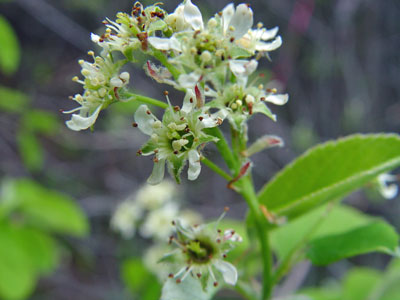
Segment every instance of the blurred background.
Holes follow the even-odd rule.
[[[91,229],[86,238],[59,237],[70,250],[69,258],[61,262],[57,272],[40,280],[31,299],[140,299],[131,295],[120,271],[121,261],[130,255],[142,253],[142,243],[123,240],[110,229],[110,217],[118,203],[136,191],[148,178],[153,164],[150,158],[137,157],[136,152],[147,138],[131,127],[136,103],[119,103],[101,113],[94,131],[74,132],[67,129],[63,123],[71,117],[61,113],[59,109],[68,110],[78,106],[67,97],[81,92],[81,86],[70,79],[81,71],[77,59],[88,59],[87,50],[98,50],[90,39],[90,32],[103,32],[102,20],[107,16],[112,19],[118,11],[130,12],[134,1],[122,0],[57,0],[0,0],[0,178],[31,178],[44,187],[64,193],[76,199],[87,215]],[[263,116],[255,116],[250,123],[250,141],[263,134],[281,135],[286,147],[259,154],[255,158],[255,180],[258,188],[286,164],[309,147],[327,140],[358,132],[400,132],[400,2],[396,0],[377,1],[369,0],[248,0],[255,13],[255,22],[263,22],[268,29],[278,25],[284,42],[281,48],[271,54],[271,62],[265,59],[261,65],[266,79],[281,91],[291,94],[289,103],[283,107],[270,107],[278,117],[276,124]],[[230,217],[241,218],[245,216],[245,205],[237,195],[225,188],[226,183],[204,166],[199,179],[190,185],[184,180],[180,187],[186,206],[198,212],[206,219],[217,218],[225,206],[230,206]],[[349,197],[348,202],[369,213],[383,216],[399,229],[399,200],[385,201],[369,193],[359,192]],[[386,263],[384,256],[374,255],[336,264],[324,270],[305,268],[311,274],[305,284],[317,284],[326,276],[340,277],[349,265],[361,263],[383,268]],[[157,84],[146,76],[140,65],[131,75],[131,88],[148,96],[163,100],[163,90],[172,88]],[[194,1],[208,18],[229,3],[224,0]],[[164,0],[164,8],[171,13],[180,1]],[[207,147],[204,153],[219,163],[214,147]],[[172,99],[180,100],[182,95],[172,92]],[[141,1],[146,6],[152,1]]]

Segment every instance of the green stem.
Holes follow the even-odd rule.
[[[159,50],[154,50],[153,53],[152,53],[155,58],[161,62],[161,64],[165,66],[172,75],[176,81],[178,79],[181,72],[174,66],[170,63],[169,64],[167,56],[164,53]]]
[[[208,159],[204,157],[203,156],[202,161],[203,163],[216,173],[228,181],[231,181],[232,179],[232,177],[218,166]]]
[[[127,93],[128,96],[132,97],[132,100],[138,101],[144,103],[151,105],[157,106],[161,108],[166,109],[168,106],[168,104],[159,100],[145,96],[140,95],[132,93]]]
[[[254,216],[254,221],[261,248],[261,253],[263,270],[262,289],[262,296],[261,300],[267,300],[270,298],[272,290],[272,254],[269,242],[269,239],[266,221],[260,210],[258,201],[252,180],[250,174],[241,179],[239,183],[241,186],[240,193],[247,203],[253,216]]]
[[[225,137],[219,128],[215,127],[216,128],[210,128],[205,130],[207,133],[216,137],[219,139],[216,143],[217,148],[224,160],[232,174],[238,173],[237,172],[240,166],[234,156],[228,143],[225,138]]]

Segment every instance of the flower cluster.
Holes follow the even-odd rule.
[[[137,228],[140,235],[145,238],[165,242],[168,236],[172,234],[173,230],[170,225],[171,221],[179,217],[181,221],[186,224],[201,223],[201,217],[195,212],[188,210],[180,210],[179,194],[174,184],[169,181],[164,181],[156,186],[150,185],[146,185],[142,187],[136,192],[118,205],[111,219],[111,227],[122,235],[126,239],[134,238]]]
[[[175,251],[165,256],[161,261],[167,261],[172,262],[175,266],[181,265],[175,274],[171,273],[169,277],[175,279],[177,283],[181,283],[189,275],[198,278],[205,290],[211,278],[214,286],[218,285],[219,274],[221,274],[224,281],[228,284],[235,285],[238,277],[236,268],[230,263],[226,261],[227,253],[235,247],[237,242],[241,242],[242,238],[234,230],[230,229],[223,231],[217,228],[219,222],[225,214],[226,210],[215,224],[207,224],[191,226],[183,226],[180,221],[174,221],[173,224],[176,229],[176,236],[170,236],[170,243],[177,246]]]
[[[125,72],[120,73],[121,63],[115,63],[110,55],[102,56],[95,56],[93,51],[88,52],[93,58],[93,63],[82,60],[78,61],[82,68],[80,73],[84,76],[83,80],[76,76],[72,80],[83,85],[84,89],[84,94],[77,94],[71,98],[80,104],[81,106],[72,110],[63,113],[71,113],[79,111],[79,114],[73,114],[71,119],[65,123],[71,130],[78,131],[87,129],[94,124],[101,110],[110,104],[116,101],[122,100],[119,94],[120,90],[124,88],[129,82],[130,77],[129,73]]]
[[[188,176],[188,180],[195,180],[199,175],[201,168],[201,155],[199,151],[200,146],[209,142],[218,141],[215,137],[205,133],[203,129],[216,127],[222,123],[224,115],[220,113],[209,114],[208,108],[204,107],[201,94],[196,87],[196,92],[192,90],[188,90],[185,96],[182,107],[169,105],[164,114],[161,122],[149,109],[146,105],[139,106],[135,114],[135,125],[145,134],[150,136],[149,140],[137,153],[141,155],[154,155],[154,166],[153,171],[147,182],[151,184],[157,184],[163,180],[166,161],[170,174],[180,183],[180,174],[187,161],[189,161]]]

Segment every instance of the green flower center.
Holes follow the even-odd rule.
[[[199,264],[207,264],[212,258],[218,254],[218,247],[215,242],[213,242],[209,237],[203,236],[205,237],[200,237],[190,242],[186,245],[188,258],[193,262]]]

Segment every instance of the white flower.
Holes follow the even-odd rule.
[[[148,183],[153,184],[158,184],[164,178],[165,163],[167,163],[169,171],[179,183],[180,179],[180,174],[187,160],[189,161],[188,176],[189,180],[196,180],[201,170],[199,146],[212,141],[216,141],[215,137],[205,134],[202,129],[219,126],[223,120],[223,116],[221,113],[209,114],[203,105],[204,101],[201,99],[200,91],[197,96],[192,90],[188,90],[185,96],[182,108],[169,106],[164,114],[162,121],[153,115],[146,105],[141,105],[135,113],[135,121],[139,129],[144,133],[150,136],[150,140],[137,153],[144,155],[154,155],[154,166],[152,174],[148,179]]]
[[[170,225],[173,220],[178,216],[179,211],[178,206],[174,203],[167,203],[167,204],[155,210],[150,211],[145,221],[140,228],[140,233],[143,237],[148,238],[153,238],[161,241],[163,240],[167,240],[171,233],[172,233],[172,229]]]
[[[168,276],[175,279],[177,283],[181,283],[189,275],[199,278],[205,289],[210,277],[214,283],[214,287],[218,285],[218,280],[214,272],[216,271],[220,273],[227,284],[232,285],[236,284],[238,276],[235,266],[225,260],[228,252],[235,247],[235,243],[242,241],[242,238],[233,230],[227,230],[223,233],[214,226],[207,225],[193,226],[184,226],[179,220],[172,223],[175,225],[177,233],[176,237],[171,237],[170,241],[178,246],[177,252],[173,252],[174,255],[182,256],[177,261],[185,264],[174,274]]]
[[[174,200],[177,196],[177,191],[175,185],[171,181],[163,181],[157,185],[146,185],[139,189],[136,195],[135,200],[140,206],[148,210],[153,210],[159,208],[170,201]]]
[[[111,228],[116,231],[120,232],[122,236],[126,239],[130,239],[135,235],[136,227],[136,223],[141,217],[143,211],[140,205],[131,200],[127,200],[118,205],[115,211],[112,216],[111,221]]]
[[[398,182],[398,176],[385,173],[383,173],[377,177],[378,189],[380,193],[384,198],[388,199],[392,199],[396,197],[398,193],[398,185],[392,182]]]
[[[78,131],[87,129],[94,124],[101,110],[112,102],[124,100],[118,94],[119,89],[123,88],[129,83],[130,75],[126,72],[119,73],[120,65],[114,64],[110,56],[103,57],[99,56],[95,57],[93,51],[88,52],[93,56],[94,63],[90,63],[83,60],[79,61],[82,68],[80,73],[85,77],[82,81],[78,77],[74,77],[72,81],[82,84],[85,90],[83,94],[78,94],[71,98],[82,106],[63,113],[73,113],[79,110],[79,114],[73,114],[70,120],[65,123],[71,130]]]

